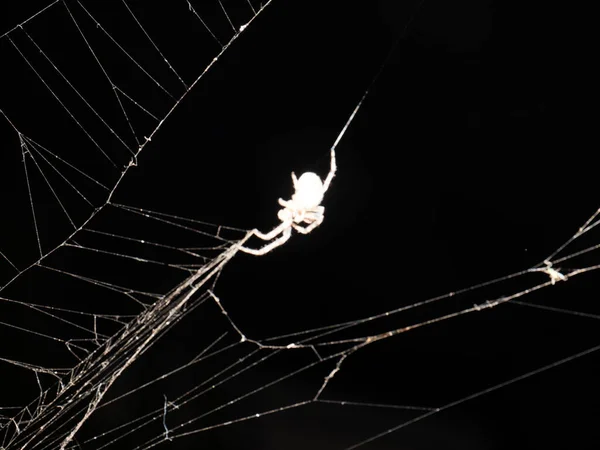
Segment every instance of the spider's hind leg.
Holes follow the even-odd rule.
[[[290,221],[284,221],[268,233],[263,233],[256,229],[252,230],[252,233],[257,237],[265,241],[270,240],[274,238],[279,234],[280,234],[286,230],[286,228],[290,228]]]
[[[292,228],[288,227],[289,228],[284,229],[280,237],[274,240],[268,244],[258,249],[253,249],[241,246],[238,248],[242,251],[256,256],[260,256],[265,254],[269,252],[275,248],[284,244],[291,236]],[[260,236],[257,234],[258,238]]]

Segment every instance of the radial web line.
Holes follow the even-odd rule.
[[[88,16],[96,25],[96,27],[102,31],[108,39],[112,41],[126,57],[144,73],[156,86],[172,99],[176,101],[176,97],[172,94],[153,77],[131,54],[109,33],[105,29],[102,25],[89,11],[79,0],[78,3],[83,10]],[[118,86],[112,86],[120,92],[126,95]],[[130,98],[130,100],[137,104],[134,100]]]
[[[217,0],[222,10],[234,33],[238,33],[236,32],[238,31],[232,22],[230,18],[221,1],[222,0]]]
[[[155,115],[149,111],[143,106],[117,86],[115,86],[115,90],[126,98],[134,105],[149,116],[153,118],[157,123],[160,119]]]
[[[59,176],[79,195],[89,206],[93,207],[94,206],[81,191],[58,170],[53,163],[49,161],[44,154],[40,152],[30,140],[25,137],[23,138],[29,143],[29,147],[30,151],[32,150],[50,166],[57,174]],[[41,173],[41,169],[37,163],[34,158],[34,161],[38,167]],[[76,227],[72,220],[69,218],[75,229]],[[57,197],[58,202],[62,204]],[[47,180],[45,175],[42,176]]]
[[[18,269],[12,262],[9,258],[0,251],[0,257],[1,257],[11,265],[17,272],[19,271]]]
[[[130,14],[149,41],[170,69],[180,81],[186,91],[189,89],[187,85],[161,51],[144,28],[135,15],[125,0],[121,0],[124,5]]]
[[[252,4],[250,0],[246,0],[251,9],[254,15],[255,13],[256,15],[256,11]]]
[[[137,135],[121,100],[115,89],[116,85],[112,80],[99,59],[85,35],[79,24],[72,13],[66,2],[63,2],[63,4],[80,35],[91,54],[109,83],[114,94],[118,104],[135,141],[139,144]],[[135,159],[136,152],[127,146],[127,149]],[[82,4],[78,1],[80,5]]]
[[[50,3],[46,6],[31,16],[8,31],[0,35],[0,39],[1,39],[7,36],[11,33],[20,28],[23,28],[23,25],[27,24],[30,21],[36,18],[36,17],[52,7],[53,6],[63,0],[54,0],[54,1]]]
[[[52,192],[53,196],[57,202],[67,218],[73,228],[75,229],[77,228],[74,222],[63,203],[60,199],[55,190],[42,169],[39,165],[26,143],[24,143],[27,149],[27,154],[28,154],[38,170],[38,171],[44,180],[50,191]]]
[[[107,191],[111,190],[107,186],[102,183],[75,166],[59,156],[46,148],[32,139],[28,137],[23,135],[23,137],[31,146],[37,153],[41,155],[40,150],[42,150],[48,154],[61,162],[77,172],[100,187]]]
[[[210,34],[220,47],[223,47],[223,45],[220,41],[212,31],[201,17],[196,11],[192,4],[191,4],[190,0],[186,0],[188,4],[189,9],[201,23],[204,27]]]
[[[129,150],[128,146],[114,130],[104,119],[91,105],[87,100],[75,87],[71,82],[43,50],[38,44],[30,35],[24,28],[23,31],[27,37],[53,68],[75,93],[85,104],[89,109],[102,123],[117,140],[123,144],[123,146]]]
[[[26,144],[23,140],[21,135],[19,132],[19,136],[21,143],[22,159],[24,172],[27,188],[34,226],[38,248],[40,253],[40,257],[42,257],[43,253],[37,221],[33,199],[32,189],[31,187],[30,180],[27,168],[27,156],[29,153]]]
[[[96,147],[114,167],[117,167],[116,163],[112,160],[96,141],[83,126],[80,121],[76,119],[74,115],[48,84],[46,81],[35,68],[32,64],[25,56],[14,42],[10,36],[6,37],[23,59],[44,85],[55,99],[58,102],[71,118],[90,140]]]

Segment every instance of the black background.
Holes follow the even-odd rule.
[[[198,83],[141,154],[139,165],[130,171],[117,192],[116,201],[234,227],[267,230],[276,225],[277,198],[291,196],[290,172],[314,171],[326,176],[330,148],[368,86],[371,90],[338,147],[338,173],[324,201],[325,223],[308,236],[294,236],[286,245],[262,257],[239,254],[225,267],[216,289],[231,318],[249,336],[259,339],[377,314],[532,267],[566,241],[598,208],[595,129],[591,85],[594,53],[587,50],[586,12],[571,5],[549,5],[545,2],[443,1],[290,2],[274,0]],[[403,405],[441,406],[599,344],[596,320],[511,303],[399,335],[353,353],[329,387],[325,398]],[[382,438],[363,448],[460,449],[541,448],[597,448],[599,356],[594,353],[447,410]],[[416,414],[368,408],[349,410],[315,405],[199,435],[206,448],[343,448],[411,418]],[[518,292],[547,280],[536,272],[480,293],[476,290],[373,328],[371,332],[386,331]],[[593,271],[519,299],[534,304],[598,314],[598,276]],[[174,347],[193,355],[194,323],[183,324],[158,346],[148,365],[170,357]],[[2,6],[3,31],[33,13],[10,3]],[[269,396],[310,397],[315,387],[300,380]],[[187,57],[181,73],[194,69],[194,47],[163,38],[161,49],[177,48]],[[24,82],[11,92],[13,66],[3,64],[4,94],[18,96]],[[598,263],[591,254],[562,266],[565,272]],[[590,232],[579,248],[592,247],[599,239]],[[155,281],[166,290],[173,285],[172,278]],[[48,115],[43,129],[57,126]],[[146,19],[160,23],[163,17],[151,14]],[[185,439],[170,445],[187,448]],[[282,361],[281,373],[291,370]]]

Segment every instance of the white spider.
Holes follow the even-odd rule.
[[[545,273],[550,276],[550,281],[553,286],[558,281],[566,281],[568,277],[559,271],[559,269],[552,268],[552,262],[548,260],[545,260],[544,263],[547,266],[543,268],[536,268],[531,270]]]
[[[297,179],[293,171],[291,175],[295,192],[289,200],[278,199],[279,204],[284,207],[277,213],[281,224],[268,233],[262,233],[256,229],[252,230],[252,234],[265,241],[269,241],[280,235],[276,239],[259,249],[252,249],[241,246],[240,250],[253,255],[263,255],[286,242],[290,237],[293,229],[303,234],[307,234],[321,224],[324,218],[324,207],[320,205],[337,170],[334,150],[332,148],[331,153],[330,170],[324,182],[317,174],[310,172],[304,173]]]

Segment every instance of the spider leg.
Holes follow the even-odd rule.
[[[243,247],[238,247],[241,251],[257,256],[263,255],[269,252],[275,248],[282,245],[290,238],[292,230],[288,223],[288,228],[284,229],[280,237],[274,240],[268,244],[258,249],[254,249]],[[282,228],[280,226],[276,228]],[[258,238],[260,236],[257,234]]]
[[[281,198],[279,198],[278,201],[278,203],[282,206],[286,208],[292,209],[289,199],[288,201],[284,200]]]
[[[308,234],[322,223],[324,219],[324,215],[320,215],[315,217],[317,218],[307,226],[302,226],[298,224],[294,223],[292,223],[292,227],[298,232],[302,234]]]
[[[323,192],[327,191],[329,186],[335,175],[337,170],[335,151],[332,147],[331,152],[330,170],[323,184]]]
[[[267,233],[263,233],[256,229],[252,230],[253,234],[259,238],[263,240],[270,240],[279,234],[285,231],[286,228],[290,228],[291,222],[290,220],[281,222],[279,226],[275,227],[274,229]]]
[[[294,217],[294,222],[297,226],[305,222],[309,225],[316,220],[317,220],[319,224],[323,221],[323,219],[325,208],[322,206],[319,206],[306,210],[299,211]]]

